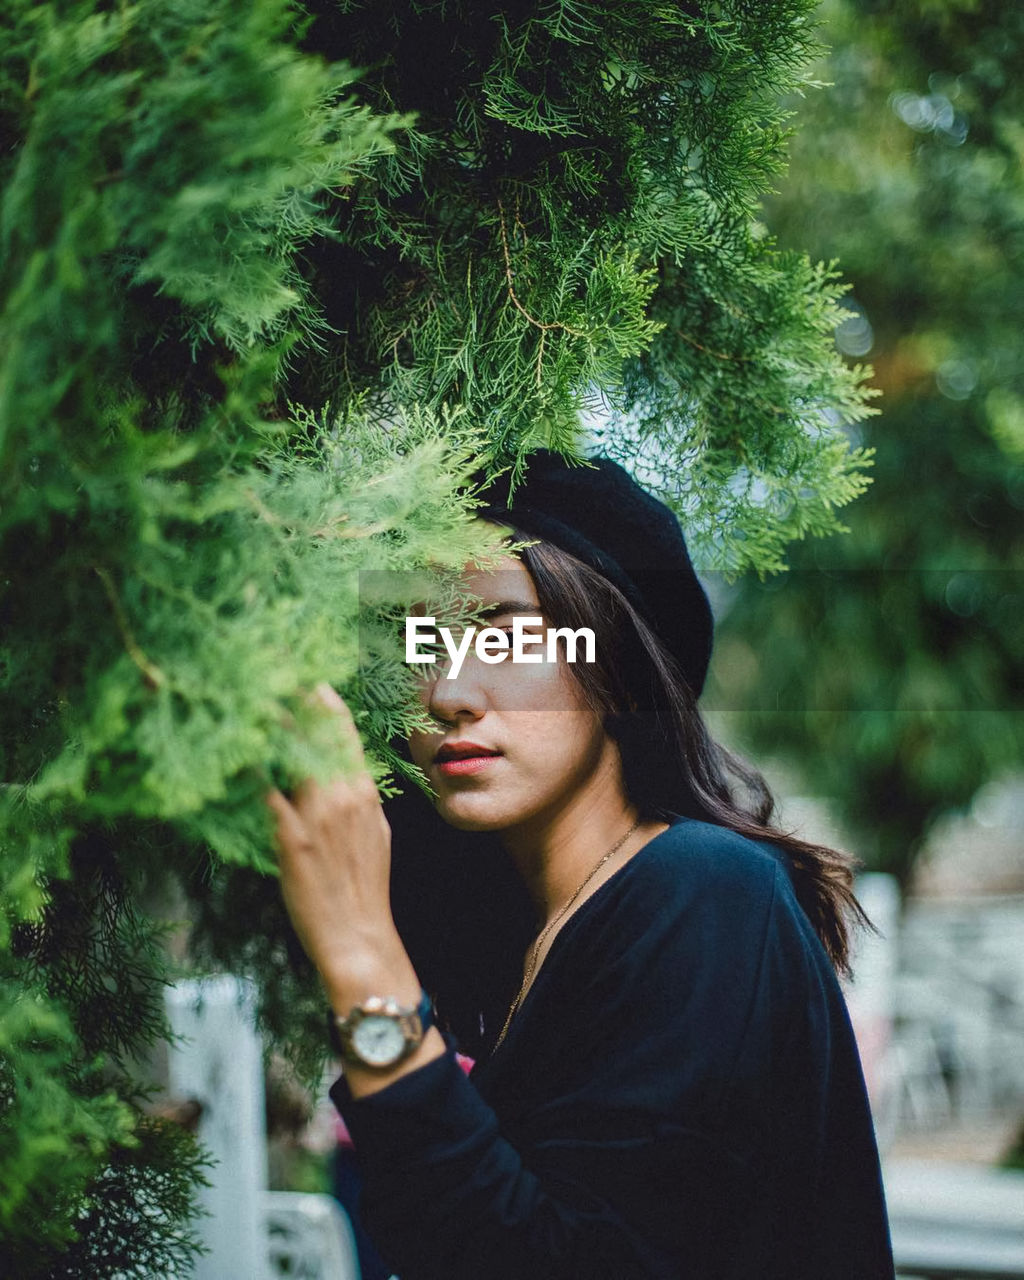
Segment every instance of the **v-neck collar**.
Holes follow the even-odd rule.
[[[483,1059],[481,1065],[491,1063],[515,1039],[525,1011],[529,1008],[538,987],[548,970],[553,957],[558,951],[566,935],[572,936],[581,919],[586,919],[588,907],[609,895],[609,891],[621,884],[627,873],[655,845],[681,823],[692,820],[669,810],[672,820],[667,828],[653,837],[643,845],[619,868],[571,913],[553,938],[547,954],[534,976],[532,983],[512,1019],[504,1040]]]

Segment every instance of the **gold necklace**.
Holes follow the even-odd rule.
[[[522,984],[510,1007],[503,1026],[495,1043],[492,1053],[502,1044],[514,1015],[518,1009],[533,976],[540,950],[545,939],[551,931],[566,915],[586,887],[608,861],[640,826],[641,821],[639,817],[633,825],[600,859],[579,885],[559,911],[537,937],[531,947]]]

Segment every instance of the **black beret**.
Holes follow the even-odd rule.
[[[592,567],[618,586],[674,656],[696,696],[703,688],[711,654],[713,621],[709,602],[693,568],[678,519],[667,505],[643,489],[622,466],[605,457],[590,457],[585,464],[568,463],[560,453],[542,449],[528,454],[526,476],[516,485],[509,504],[510,475],[506,472],[479,494],[486,504],[476,515],[512,524],[525,534],[548,541]]]

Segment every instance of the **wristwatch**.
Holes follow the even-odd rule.
[[[344,1017],[330,1014],[331,1044],[346,1063],[370,1068],[383,1069],[393,1067],[410,1055],[421,1043],[426,1032],[434,1023],[432,1003],[426,992],[421,989],[421,998],[417,1006],[403,1008],[392,998],[373,996],[356,1006]]]

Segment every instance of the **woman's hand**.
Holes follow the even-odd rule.
[[[296,932],[323,980],[335,1014],[346,1017],[355,1005],[374,995],[394,998],[402,1005],[413,1008],[419,1001],[420,983],[392,919],[389,894],[390,832],[373,779],[365,767],[352,779],[337,778],[324,787],[309,778],[297,787],[291,800],[274,788],[265,797],[277,818],[276,835],[282,895]],[[370,1070],[359,1064],[346,1065],[345,1074],[353,1097],[371,1094],[444,1053],[444,1040],[433,1026],[412,1053],[391,1068]],[[351,737],[355,757],[365,766],[361,743],[349,708],[329,685],[318,685],[314,696],[337,714],[340,733]]]
[[[276,815],[276,838],[282,897],[303,947],[320,972],[332,996],[353,1004],[375,991],[360,989],[382,970],[393,970],[407,990],[412,967],[393,923],[389,895],[390,849],[391,834],[375,783],[366,768],[361,744],[349,707],[328,684],[320,684],[313,695],[337,715],[339,731],[351,739],[355,756],[364,767],[354,778],[338,778],[323,786],[308,778],[296,788],[291,799],[275,788],[266,795],[267,803]]]

